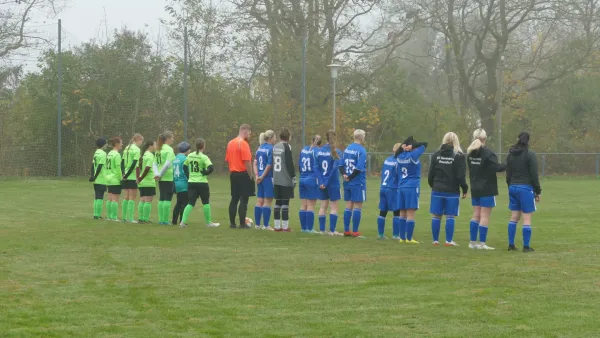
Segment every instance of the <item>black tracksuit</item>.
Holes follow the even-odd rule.
[[[498,194],[498,187],[496,173],[501,172],[506,170],[506,165],[498,163],[497,157],[495,153],[486,147],[482,146],[481,148],[474,150],[468,154],[467,161],[469,170],[469,174],[471,189],[471,195],[473,198],[497,196]]]
[[[540,195],[542,192],[537,169],[537,161],[535,153],[527,149],[513,146],[510,150],[507,158],[506,181],[508,186],[515,185],[527,185],[532,186],[536,195]]]
[[[440,149],[433,154],[429,170],[428,179],[429,186],[436,192],[459,194],[461,188],[464,195],[468,190],[468,186],[466,182],[466,166],[465,155],[462,153],[455,153],[453,147],[447,144],[443,144]]]

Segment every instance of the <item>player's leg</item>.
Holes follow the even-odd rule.
[[[171,203],[174,193],[174,182],[170,181],[166,181],[165,184],[166,189],[164,202],[163,203],[163,208],[164,221],[165,225],[169,225],[169,217],[171,210]]]
[[[264,190],[264,186],[266,182],[267,181],[263,181],[257,184],[257,199],[254,210],[255,224],[256,228],[260,228],[262,224],[262,220],[264,205],[264,196],[265,198]]]
[[[380,190],[379,199],[379,210],[380,212],[377,221],[378,233],[379,239],[388,239],[386,238],[385,237],[385,222],[387,214],[388,203],[387,200],[387,196],[385,188],[381,188]]]
[[[511,216],[510,221],[508,224],[508,240],[509,244],[508,251],[514,251],[518,250],[515,245],[515,241],[517,225],[521,217],[521,211],[522,209],[520,201],[520,193],[518,188],[514,186],[509,186],[509,210],[511,210]]]
[[[189,183],[188,186],[188,193],[187,191],[188,199],[187,204],[184,209],[182,219],[179,226],[183,228],[188,226],[188,220],[191,213],[196,204],[199,194],[199,183]]]
[[[130,190],[127,181],[122,181],[123,187],[123,199],[121,203],[121,207],[122,219],[123,223],[128,221],[127,213],[128,215],[129,199],[129,194]]]
[[[414,230],[416,226],[415,219],[415,214],[419,207],[419,196],[420,198],[419,188],[407,188],[405,194],[406,198],[405,205],[407,208],[406,234],[406,243],[413,244],[419,244],[419,242],[413,238]]]
[[[292,230],[289,227],[289,206],[290,200],[291,199],[288,198],[281,200],[281,216],[282,222],[281,220],[282,229],[284,232],[288,232]],[[285,197],[289,197],[289,194],[288,196]]]
[[[344,197],[345,203],[344,220],[343,218],[344,226],[344,236],[351,236],[350,225],[352,217],[353,204],[352,199],[352,189],[350,188],[344,188]]]
[[[484,250],[493,250],[495,249],[486,245],[488,229],[489,222],[492,210],[493,207],[484,207],[480,207],[479,220],[479,244],[478,248]],[[495,200],[495,196],[491,198]]]
[[[279,190],[280,190],[280,186],[275,185],[275,197],[274,218],[274,225],[275,231],[281,231],[281,214],[282,202]]]
[[[398,240],[400,240],[400,232],[401,222],[401,218],[400,214],[401,214],[400,210],[394,210],[393,213],[393,239]]]
[[[481,198],[472,198],[473,213],[471,218],[470,225],[470,241],[469,248],[473,249],[477,249],[479,245],[477,242],[477,238],[481,221],[481,208],[480,204]]]
[[[130,195],[127,217],[128,217],[128,221],[133,223],[134,222],[135,210],[135,204],[137,197],[137,185],[136,181],[131,181],[132,185],[131,184]]]
[[[433,245],[439,245],[439,237],[441,226],[441,219],[443,214],[444,208],[444,198],[433,191],[431,195],[430,206],[430,212],[432,216],[431,226]]]
[[[144,217],[144,209],[146,202],[146,193],[145,188],[139,187],[140,198],[140,202],[138,204],[138,223],[144,224],[146,221]]]
[[[182,192],[178,192],[176,195],[176,203],[173,209],[172,216],[172,225],[179,225],[178,220],[180,213],[181,212],[182,212],[185,207],[186,206],[182,206],[183,201],[182,196],[181,197]],[[187,192],[183,192],[186,194],[187,196]]]
[[[146,198],[146,202],[144,206],[144,218],[146,222],[147,223],[151,223],[150,218],[152,208],[152,204],[153,200],[156,195],[156,188],[154,187],[150,187],[152,188],[147,188],[149,189],[148,194]]]
[[[406,224],[407,216],[406,197],[404,193],[404,189],[398,189],[398,199],[397,203],[399,211],[399,231],[398,235],[400,243],[406,243]]]
[[[106,185],[94,184],[94,192],[95,196],[94,203],[94,219],[102,219],[102,214],[104,194],[106,190]]]
[[[240,186],[239,173],[230,173],[230,182],[231,200],[229,206],[229,212],[230,228],[234,229],[237,228],[236,220],[236,216],[239,202],[241,197],[242,187]],[[244,224],[244,220],[240,220],[240,224]]]
[[[453,241],[453,237],[455,228],[455,217],[459,217],[459,208],[460,198],[459,194],[454,196],[449,196],[445,197],[444,215],[446,216],[446,222],[445,226],[446,240],[445,246],[458,246],[458,244]]]
[[[366,187],[362,186],[355,186],[352,190],[353,211],[352,214],[352,237],[362,237],[359,231],[360,224],[362,216],[362,210],[363,204],[366,200]]]
[[[532,189],[520,189],[522,211],[523,223],[522,233],[523,239],[523,252],[532,252],[536,251],[530,246],[530,243],[532,232],[531,226],[532,222],[532,215],[536,210],[535,199],[535,195]]]
[[[329,206],[329,202],[328,198],[324,198],[325,193],[322,189],[320,192],[320,206],[318,214],[319,228],[319,230],[323,233],[325,232],[326,226],[326,213]]]
[[[210,203],[210,188],[208,183],[200,183],[199,191],[199,195],[203,204],[203,209],[206,225],[208,227],[217,227],[221,224],[213,222],[212,213]]]
[[[306,224],[306,216],[308,200],[307,199],[307,189],[308,191],[307,181],[305,178],[301,178],[299,184],[299,195],[301,203],[300,209],[299,212],[299,219],[301,228],[301,232],[307,232],[308,230]]]
[[[317,201],[316,199],[311,199],[307,200],[307,207],[305,219],[308,232],[315,233],[321,233],[314,230],[315,214],[315,209]],[[314,193],[312,197],[312,198],[316,197]]]
[[[273,229],[270,225],[272,207],[273,199],[272,197],[270,198],[265,198],[264,201],[262,213],[263,217],[263,223],[264,225],[262,229],[267,230],[273,230]],[[272,193],[271,196],[273,196]]]

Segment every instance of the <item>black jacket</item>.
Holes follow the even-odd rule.
[[[498,187],[496,173],[501,172],[506,170],[506,164],[499,164],[496,154],[488,148],[482,146],[481,148],[474,150],[468,155],[467,160],[469,171],[471,190],[471,196],[476,198],[481,197],[498,196]]]
[[[468,186],[466,182],[466,166],[465,155],[461,153],[455,153],[452,146],[444,144],[441,149],[434,153],[431,160],[428,177],[428,182],[433,191],[438,192],[461,194],[459,188],[462,188],[462,192],[466,194],[468,190]]]
[[[515,147],[513,146],[510,150],[507,159],[507,169],[506,179],[507,185],[528,185],[532,186],[536,195],[540,195],[542,190],[539,180],[537,165],[537,161],[535,153],[524,148]]]

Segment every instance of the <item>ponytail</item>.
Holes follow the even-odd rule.
[[[335,131],[331,130],[328,130],[326,134],[326,138],[328,143],[329,143],[331,150],[331,155],[335,160],[339,160],[339,157],[337,152],[336,135]]]
[[[259,139],[259,144],[262,145],[273,139],[274,136],[275,138],[275,132],[272,130],[268,130],[260,134]]]
[[[267,142],[266,141],[264,138],[265,138],[265,133],[263,132],[264,133],[260,133],[259,140],[259,145],[262,145]]]
[[[518,140],[515,146],[520,148],[527,149],[528,149],[529,144],[530,136],[528,132],[521,132],[518,136]]]
[[[205,140],[203,138],[199,138],[195,140],[196,148],[196,154],[198,155],[200,151],[204,149],[205,145]]]
[[[487,135],[484,129],[480,128],[477,128],[473,133],[473,141],[467,150],[467,154],[472,153],[470,152],[480,149],[484,144],[482,143],[486,140],[487,136]]]
[[[147,140],[142,147],[140,154],[139,164],[139,168],[142,169],[143,159],[143,157],[145,153],[148,149],[150,147],[153,145],[154,145],[155,141],[151,140]]]
[[[160,152],[162,149],[162,147],[166,141],[168,139],[173,137],[173,133],[170,131],[165,131],[158,136],[157,142],[157,146],[156,150]]]
[[[322,144],[322,139],[320,135],[315,135],[315,136],[312,141],[313,141],[311,145],[309,150],[312,150],[314,147],[319,146]]]

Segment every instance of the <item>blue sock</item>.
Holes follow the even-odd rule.
[[[320,215],[318,219],[319,221],[319,229],[321,232],[325,232],[326,224],[326,216],[324,215]]]
[[[308,231],[313,231],[314,229],[314,222],[315,216],[314,211],[306,211],[305,218],[305,222],[306,222],[305,226]]]
[[[400,217],[394,217],[393,220],[393,237],[398,237],[400,232],[400,224],[401,220]]]
[[[525,247],[529,247],[531,238],[532,230],[530,226],[531,225],[523,225],[522,232],[523,238],[523,242]]]
[[[509,245],[513,245],[514,247],[515,242],[516,230],[517,226],[517,222],[512,222],[511,220],[508,225],[508,237]]]
[[[452,242],[453,240],[454,231],[455,227],[455,219],[452,217],[446,217],[445,231],[446,233],[446,242]]]
[[[413,237],[415,226],[415,221],[413,220],[407,220],[406,223],[406,238],[409,242],[410,241],[414,238]]]
[[[261,221],[263,210],[264,209],[260,206],[255,206],[254,210],[255,216],[255,224],[257,225],[261,225]]]
[[[478,230],[480,229],[478,222],[474,220],[471,220],[470,225],[470,241],[473,242],[477,241]]]
[[[487,238],[488,226],[479,225],[479,240],[481,243],[485,243]]]
[[[352,224],[353,232],[358,232],[359,230],[360,223],[362,214],[362,210],[360,209],[354,209],[353,211],[352,220]]]
[[[299,216],[301,228],[301,230],[305,230],[307,229],[306,224],[306,210],[300,210],[299,212]]]
[[[336,214],[330,214],[330,230],[331,232],[335,232],[336,230],[338,218],[338,215]]]
[[[431,223],[432,237],[434,242],[439,242],[439,237],[441,226],[441,219],[433,217],[431,221]]]
[[[262,211],[264,222],[264,226],[267,227],[269,226],[271,213],[271,207],[263,207],[263,211]]]
[[[348,209],[345,209],[344,214],[344,220],[343,218],[344,224],[344,232],[350,232],[350,223],[352,216],[352,210]]]
[[[383,237],[385,232],[385,217],[379,216],[377,220],[378,229],[378,233],[380,237]]]
[[[406,240],[407,226],[406,228],[407,222],[407,220],[406,219],[401,217],[400,219],[399,228],[399,236],[401,240]]]

